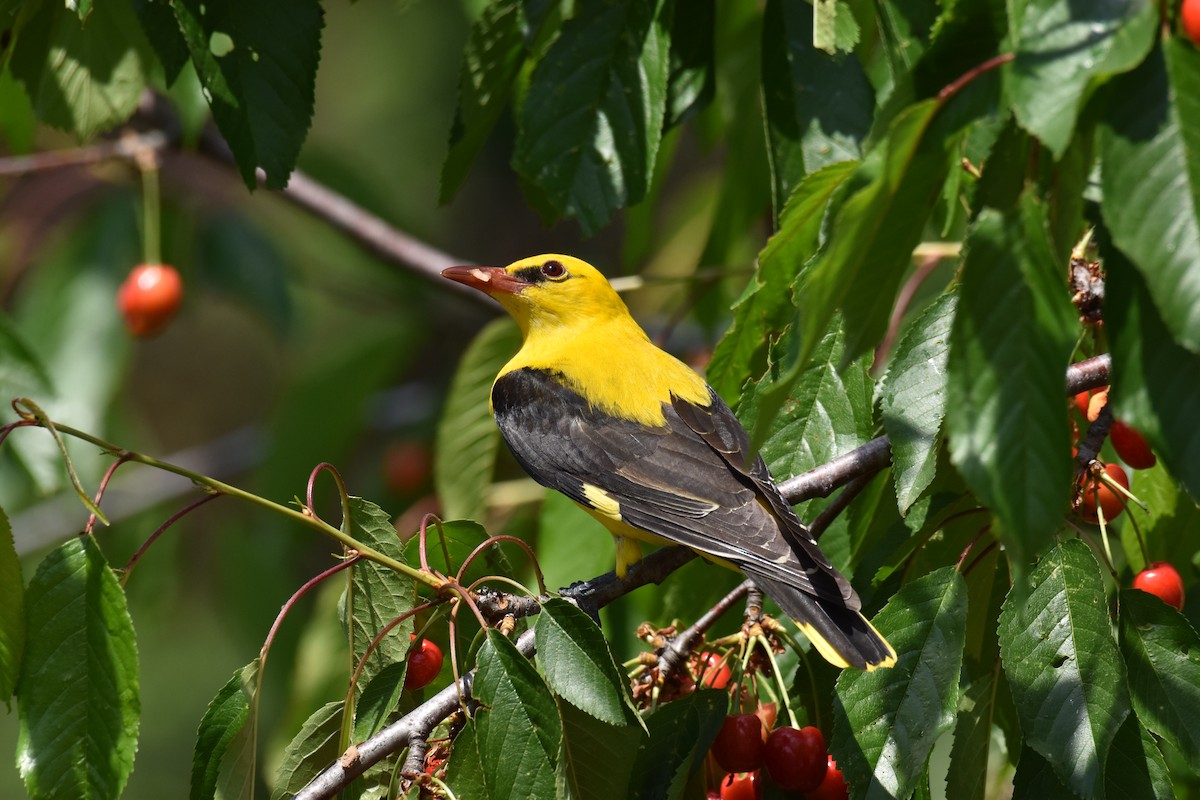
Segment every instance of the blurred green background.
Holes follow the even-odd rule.
[[[140,342],[126,335],[114,301],[116,287],[140,257],[140,187],[135,169],[119,162],[0,178],[0,296],[17,329],[48,366],[58,395],[44,404],[54,417],[131,449],[196,464],[196,469],[283,503],[303,493],[308,472],[322,460],[338,466],[352,492],[376,501],[408,527],[432,506],[429,459],[441,399],[463,348],[495,312],[486,305],[371,256],[326,224],[263,190],[249,195],[233,171],[199,155],[175,153],[162,166],[164,259],[180,268],[187,288],[181,314],[159,338]],[[673,135],[665,146],[687,149],[654,198],[654,208],[673,208],[666,219],[636,208],[600,236],[583,241],[574,222],[546,228],[524,201],[507,162],[513,127],[503,121],[453,203],[437,206],[439,172],[454,111],[459,65],[475,2],[380,1],[328,4],[313,123],[300,168],[399,227],[468,263],[503,263],[538,252],[572,252],[615,274],[627,263],[648,264],[651,275],[692,268],[705,245],[720,184],[719,157]],[[141,659],[142,717],[139,751],[126,798],[178,797],[186,791],[196,727],[208,702],[234,671],[255,656],[279,607],[302,582],[331,564],[332,544],[228,497],[186,516],[149,551],[127,585]],[[267,669],[263,748],[267,770],[312,708],[345,692],[347,660],[333,609],[340,583],[304,600],[283,628]],[[44,431],[17,431],[0,454],[0,504],[11,516],[28,581],[45,551],[82,529],[87,513],[68,490]],[[119,470],[106,503],[115,525],[98,533],[107,558],[118,568],[167,517],[199,494],[185,482],[136,465]],[[636,650],[632,630],[655,611],[662,622],[680,605],[699,606],[689,587],[701,585],[715,597],[737,582],[735,574],[694,563],[665,590],[646,589],[606,611],[606,623],[622,658]],[[611,568],[611,544],[605,535],[574,537],[580,527],[595,525],[567,504],[555,516],[569,536],[566,545],[547,531],[543,561],[552,588]],[[664,325],[687,292],[659,290],[637,293],[630,302],[651,327]],[[94,487],[109,459],[75,441],[70,446],[88,487]],[[685,328],[672,331],[672,348],[703,354],[710,333]],[[25,796],[11,757],[0,756],[0,798]],[[537,518],[500,507],[491,522],[528,535]],[[0,713],[0,753],[15,753],[18,716]],[[35,151],[73,147],[73,140],[39,129],[31,142]],[[337,520],[328,481],[319,507]],[[10,129],[5,152],[23,149]],[[145,493],[170,498],[145,507]],[[539,498],[517,485],[514,498]],[[746,264],[759,242],[746,241]],[[501,477],[519,477],[511,462]]]

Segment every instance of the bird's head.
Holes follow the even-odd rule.
[[[629,315],[626,306],[602,274],[588,263],[570,256],[557,254],[544,254],[523,259],[504,267],[481,267],[457,266],[442,270],[445,277],[479,290],[493,297],[514,317],[525,334],[538,329],[560,329],[580,324],[595,324],[619,315]]]

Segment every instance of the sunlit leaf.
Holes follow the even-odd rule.
[[[1104,767],[1113,740],[1130,707],[1123,666],[1106,609],[1104,587],[1099,565],[1088,546],[1075,538],[1051,547],[1028,578],[1028,585],[1015,585],[1004,605],[999,624],[1002,662],[1020,718],[1025,742],[1051,763],[1059,777],[1081,796],[1095,796],[1103,791]]]
[[[658,15],[662,0],[580,0],[574,16],[564,24],[560,35],[535,69],[519,118],[519,131],[513,161],[518,173],[541,193],[556,212],[577,218],[586,233],[593,233],[606,224],[615,211],[640,200],[648,188],[661,137],[669,64],[667,34]]]
[[[135,634],[123,591],[92,536],[84,535],[62,544],[42,560],[26,592],[27,629],[38,632],[27,640],[18,693],[20,716],[17,765],[29,794],[37,798],[119,797],[132,770],[137,744],[140,710],[138,661]]]
[[[489,399],[492,384],[501,367],[511,358],[520,345],[520,332],[508,317],[492,323],[481,331],[463,356],[446,396],[446,405],[439,420],[435,451],[434,476],[439,498],[446,518],[482,520],[486,505],[487,490],[490,485],[500,436],[490,411]]]
[[[898,509],[904,514],[933,480],[946,405],[947,364],[951,329],[957,304],[957,294],[947,293],[940,297],[907,326],[889,363],[888,370],[877,386],[885,429],[891,442]]]
[[[1071,139],[1077,118],[1090,90],[1107,77],[1134,68],[1151,48],[1158,21],[1157,7],[1148,0],[1113,0],[1080,6],[1070,0],[1031,0],[1025,4],[1009,7],[1024,11],[1020,19],[1011,21],[1019,43],[1014,60],[1007,74],[1007,86],[1016,115],[1023,126],[1044,142],[1057,159],[1063,155]]]
[[[958,304],[952,328],[948,370],[946,426],[951,457],[966,482],[1001,521],[1000,533],[1018,565],[1042,549],[1068,509],[1071,471],[1070,445],[1062,376],[1076,339],[1077,321],[1062,285],[1060,265],[1055,262],[1047,240],[1043,209],[1028,200],[1006,216],[987,210],[980,214],[970,234]]]
[[[254,738],[250,733],[255,725],[246,726],[253,709],[257,707],[257,686],[259,661],[256,659],[245,667],[239,668],[210,702],[198,727],[191,777],[190,800],[209,800],[215,796],[219,786],[229,787],[236,784],[246,787],[253,785]],[[227,800],[244,796],[240,790],[221,794]]]
[[[282,800],[293,796],[335,760],[340,753],[338,747],[343,705],[341,701],[326,703],[307,719],[301,729],[284,750],[271,795],[272,800]]]
[[[959,571],[947,566],[904,586],[873,619],[873,624],[886,635],[899,656],[895,667],[867,672],[845,669],[837,680],[831,752],[860,798],[906,797],[915,787],[937,738],[953,726],[958,702],[966,612],[966,585]]]

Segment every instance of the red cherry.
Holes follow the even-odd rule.
[[[136,337],[149,337],[161,331],[173,317],[182,301],[183,285],[178,271],[168,264],[140,264],[133,268],[119,288],[117,297],[118,307],[125,319],[127,329]]]
[[[1089,422],[1095,422],[1101,411],[1107,404],[1109,390],[1108,387],[1104,387],[1092,394],[1087,407],[1086,416]]]
[[[1087,414],[1090,395],[1090,391],[1085,390],[1076,394],[1073,399],[1074,403],[1076,407],[1082,415],[1086,416]]]
[[[730,774],[723,779],[720,786],[720,800],[759,800],[762,795],[762,789],[759,780],[759,773],[755,771],[745,773],[740,775]]]
[[[1181,18],[1183,29],[1194,44],[1200,45],[1200,0],[1183,0],[1181,11]]]
[[[400,494],[409,494],[424,488],[428,480],[431,469],[431,455],[428,447],[419,441],[397,440],[388,445],[383,457],[383,468],[385,481],[389,489]]]
[[[762,765],[764,744],[762,722],[756,714],[737,714],[727,716],[711,747],[711,751],[720,767],[728,772],[749,772],[757,769]]]
[[[404,685],[406,689],[415,690],[423,688],[431,683],[437,676],[441,669],[443,662],[443,654],[438,646],[427,639],[422,639],[417,648],[411,650],[405,675]],[[415,634],[410,634],[410,640],[415,640]]]
[[[700,682],[706,687],[716,689],[723,689],[728,685],[732,675],[732,671],[719,654],[711,652],[701,653],[699,659],[699,666],[701,673]]]
[[[1178,610],[1182,610],[1185,600],[1184,584],[1181,575],[1169,562],[1153,562],[1138,574],[1133,581],[1132,587],[1154,595]]]
[[[823,735],[817,727],[809,726],[802,729],[783,727],[773,730],[769,735],[764,748],[764,764],[771,779],[783,789],[796,792],[807,792],[819,786],[826,774],[828,756]]]
[[[1079,512],[1082,518],[1094,524],[1098,523],[1097,502],[1102,510],[1106,522],[1110,522],[1123,511],[1126,498],[1101,481],[1088,478]],[[1129,482],[1124,470],[1117,464],[1106,464],[1103,469],[1113,480],[1125,489],[1129,489]]]
[[[805,800],[848,800],[849,796],[848,788],[842,773],[837,767],[833,758],[829,755],[827,765],[827,771],[821,784],[814,790],[805,794]]]
[[[1156,465],[1156,457],[1142,435],[1135,429],[1120,420],[1114,420],[1110,430],[1110,439],[1119,457],[1133,469],[1148,469]]]

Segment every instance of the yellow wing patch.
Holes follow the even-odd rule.
[[[583,495],[591,509],[615,521],[622,521],[620,506],[617,500],[602,489],[592,484],[584,483],[582,487]]]

